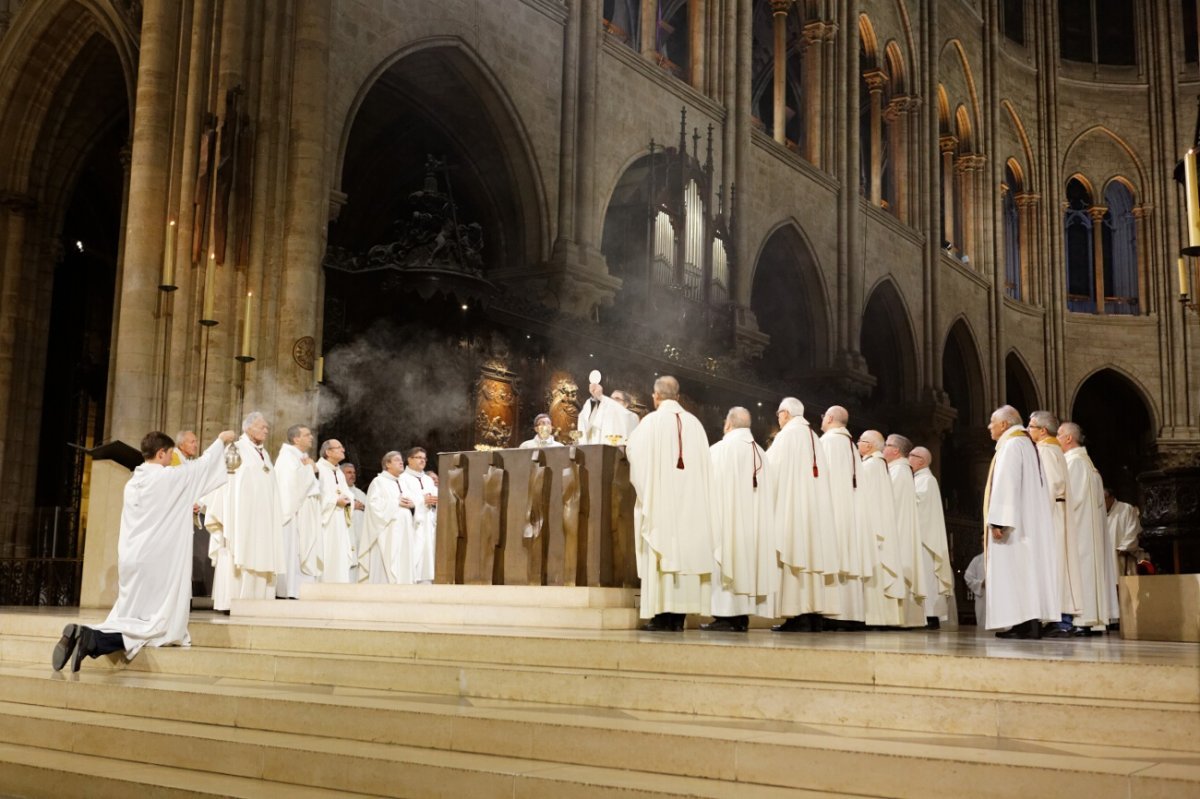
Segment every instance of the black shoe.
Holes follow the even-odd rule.
[[[670,614],[661,613],[663,614],[657,614],[641,626],[639,630],[643,631],[658,632],[668,632],[677,631],[675,624]]]
[[[996,637],[1006,639],[1040,639],[1042,634],[1040,621],[1035,619],[1015,625],[1010,630],[996,633]]]
[[[1042,630],[1042,638],[1067,639],[1074,637],[1071,632],[1055,626],[1051,625],[1047,628]]]
[[[1074,627],[1071,631],[1071,635],[1074,637],[1091,637],[1100,635],[1099,631],[1094,631],[1088,628]]]
[[[924,629],[931,630],[940,630],[940,619],[935,616],[932,617],[927,617],[927,623]]]
[[[79,672],[82,661],[85,657],[94,656],[95,642],[95,630],[89,627],[80,625],[78,632],[78,641],[75,651],[72,666],[72,672]]]
[[[700,630],[705,631],[732,632],[748,632],[748,616],[734,616],[732,617],[715,617],[713,621],[709,623],[700,625]]]
[[[686,626],[686,614],[674,613],[666,614],[670,619],[672,631],[681,632],[685,630]]]
[[[811,627],[809,621],[805,616],[801,615],[789,618],[779,625],[772,626],[772,631],[779,632],[811,632]]]
[[[61,671],[64,667],[74,651],[78,642],[81,627],[76,624],[68,624],[63,629],[62,636],[52,652],[52,666],[55,671]]]
[[[813,632],[822,632],[826,629],[827,621],[824,617],[819,614],[808,614],[810,629]]]

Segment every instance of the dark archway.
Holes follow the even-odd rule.
[[[787,225],[778,229],[768,238],[761,251],[753,273],[751,305],[760,329],[771,338],[760,365],[766,378],[791,383],[796,382],[813,369],[826,366],[828,362],[828,303],[815,258],[795,225]]]
[[[1088,453],[1105,481],[1121,498],[1132,502],[1137,496],[1137,475],[1151,466],[1149,459],[1155,435],[1152,414],[1140,390],[1129,378],[1114,369],[1101,369],[1086,379],[1075,394],[1071,419],[1083,428]]]
[[[1006,403],[1017,409],[1023,419],[1027,420],[1031,412],[1041,409],[1035,381],[1019,354],[1014,350],[1007,355],[1005,362],[1005,391]]]
[[[981,496],[980,483],[976,474],[974,453],[986,415],[984,378],[976,342],[966,321],[960,318],[949,329],[943,350],[942,363],[943,386],[956,413],[952,428],[943,443],[938,471],[943,497],[951,514],[972,518],[978,514]]]
[[[867,401],[868,407],[878,408],[883,420],[893,421],[900,406],[914,398],[917,383],[916,354],[912,325],[903,300],[894,283],[886,278],[872,290],[864,313],[861,332],[860,350],[867,363],[869,373],[877,380]]]

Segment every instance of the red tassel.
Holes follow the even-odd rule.
[[[679,452],[676,468],[680,470],[685,470],[684,460],[682,454],[682,422],[680,414],[676,414],[677,420],[677,429]]]
[[[812,448],[813,464],[812,469],[814,478],[819,478],[819,473],[816,461],[816,452],[815,435],[809,426],[810,438],[810,444]]]

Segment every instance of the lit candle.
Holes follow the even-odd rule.
[[[215,259],[215,252],[211,252],[206,268],[205,274],[204,295],[202,321],[214,321],[216,264]]]
[[[1189,294],[1189,281],[1187,259],[1181,256],[1177,261],[1177,270],[1179,293],[1182,297]]]
[[[163,271],[162,285],[165,287],[172,287],[176,284],[174,282],[175,262],[175,254],[177,238],[177,227],[176,220],[170,219],[168,224],[167,239]]]
[[[322,355],[316,359],[315,370],[315,380],[318,384],[323,382],[323,365],[324,359]]]
[[[1195,249],[1194,254],[1200,253],[1200,180],[1198,180],[1197,155],[1195,150],[1189,150],[1184,157],[1185,186],[1188,234],[1188,249]]]
[[[253,293],[248,291],[247,295],[242,342],[242,350],[241,355],[247,357],[251,356],[250,346],[252,326],[253,302]]]

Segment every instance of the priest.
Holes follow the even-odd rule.
[[[859,436],[858,449],[862,459],[856,498],[857,521],[871,545],[871,571],[864,583],[864,610],[866,626],[870,629],[891,629],[900,627],[902,619],[902,603],[907,593],[899,551],[893,492],[890,476],[882,451],[885,445],[882,434],[874,430],[866,430]]]
[[[1108,543],[1115,556],[1114,573],[1117,577],[1138,575],[1137,565],[1147,559],[1146,553],[1140,546],[1141,523],[1139,511],[1137,507],[1117,499],[1109,486],[1104,486],[1104,492],[1107,518]]]
[[[922,542],[919,526],[916,491],[912,467],[907,459],[914,446],[907,437],[897,434],[887,436],[883,452],[893,489],[894,511],[896,518],[897,537],[906,588],[902,607],[902,626],[910,629],[926,627],[928,623],[924,611],[926,587],[922,571]]]
[[[1111,568],[1106,525],[1106,512],[1103,495],[1103,482],[1088,454],[1080,426],[1070,421],[1059,425],[1058,437],[1063,450],[1068,470],[1069,523],[1073,529],[1076,539],[1082,586],[1081,611],[1074,621],[1076,635],[1102,634],[1109,622],[1117,617],[1115,585],[1109,582]]]
[[[358,549],[358,581],[376,584],[411,584],[413,580],[413,519],[414,503],[402,495],[399,483],[399,477],[404,468],[403,456],[398,451],[391,451],[382,456],[382,472],[369,484],[364,534]]]
[[[152,431],[143,438],[140,448],[144,462],[135,469],[125,487],[117,553],[118,597],[106,620],[94,628],[68,623],[52,655],[52,668],[59,671],[74,653],[72,671],[78,671],[83,658],[124,650],[126,658],[133,658],[143,646],[191,645],[187,627],[190,609],[193,537],[192,504],[228,480],[223,457],[224,446],[234,440],[234,431],[223,431],[200,458],[169,469],[175,444],[167,434]]]
[[[822,417],[822,434],[819,439],[827,462],[832,514],[838,546],[839,561],[838,588],[840,612],[836,619],[825,619],[826,628],[845,630],[861,629],[865,622],[864,588],[863,581],[870,577],[873,542],[868,541],[857,521],[856,497],[860,457],[848,428],[849,413],[843,406],[831,406]]]
[[[412,582],[418,584],[432,584],[435,575],[436,529],[438,494],[436,476],[426,472],[427,454],[425,449],[419,446],[409,449],[406,458],[406,467],[397,480],[403,496],[412,503],[413,511],[412,560]]]
[[[652,410],[631,433],[625,450],[630,464],[630,480],[637,494],[634,510],[635,547],[638,575],[641,579],[640,616],[649,620],[641,629],[651,631],[683,631],[687,613],[706,613],[710,611],[711,581],[714,564],[709,501],[713,488],[707,436],[700,421],[679,404],[679,382],[672,376],[661,376],[654,382]]]
[[[778,632],[820,631],[824,628],[823,616],[835,617],[841,612],[838,597],[838,575],[840,571],[837,535],[832,511],[824,449],[817,444],[816,437],[804,416],[804,406],[797,398],[787,397],[781,401],[776,414],[780,429],[767,453],[778,487],[776,506],[777,548],[779,567],[779,589],[776,602],[776,615],[787,620],[772,629]]]
[[[320,490],[312,460],[309,455],[313,442],[313,434],[307,426],[297,424],[288,428],[276,462],[276,474],[282,511],[283,527],[282,533],[286,554],[287,569],[280,577],[276,588],[278,598],[299,599],[300,584],[316,582],[322,574],[323,548],[321,541],[320,510]]]
[[[733,407],[726,415],[723,439],[711,445],[712,471],[712,490],[709,497],[712,523],[714,563],[711,609],[715,621],[701,625],[701,630],[747,632],[750,614],[770,617],[773,613],[772,580],[776,573],[775,566],[773,517],[775,492],[772,473],[767,466],[764,452],[757,444],[750,429],[751,417],[747,408]]]
[[[534,421],[534,436],[520,444],[519,449],[535,449],[564,446],[563,444],[555,439],[551,417],[545,413],[539,413]]]
[[[256,411],[249,414],[243,422],[243,434],[235,443],[241,463],[228,484],[207,498],[206,526],[211,534],[209,553],[214,565],[213,608],[228,613],[232,598],[265,599],[275,597],[277,574],[286,571],[282,534],[282,518],[272,460],[264,448],[270,425],[262,414]]]
[[[919,446],[912,449],[909,455],[917,498],[918,522],[921,544],[921,571],[926,593],[924,613],[930,629],[939,629],[941,621],[949,620],[949,608],[953,598],[954,582],[948,547],[948,542],[939,483],[930,470],[932,455],[927,448]]]
[[[321,540],[323,547],[321,582],[330,583],[349,583],[353,551],[352,538],[352,507],[354,498],[344,474],[338,467],[344,456],[344,448],[338,440],[331,439],[321,443],[320,458],[317,463],[320,503]]]
[[[991,438],[997,442],[986,485],[983,504],[985,531],[985,589],[988,629],[1000,630],[996,637],[1041,639],[1041,622],[1058,621],[1060,600],[1051,567],[1046,562],[1042,544],[1052,540],[1054,534],[1046,495],[1045,482],[1036,448],[1023,426],[1020,414],[1010,406],[1002,406],[993,412],[988,427]]]
[[[1030,415],[1027,431],[1036,444],[1046,482],[1047,498],[1050,503],[1054,535],[1050,564],[1057,574],[1061,597],[1062,620],[1043,629],[1043,636],[1061,638],[1071,636],[1074,616],[1082,612],[1082,588],[1077,546],[1073,528],[1068,519],[1069,478],[1066,458],[1057,436],[1060,421],[1050,411],[1038,410]]]
[[[365,524],[365,514],[367,499],[367,494],[357,486],[357,468],[355,464],[346,461],[339,465],[354,499],[352,506],[352,524],[351,539],[353,551],[350,574],[350,582],[357,582],[358,561],[357,555]]]
[[[600,372],[594,369],[590,374],[589,397],[579,412],[577,426],[582,435],[580,443],[587,444],[606,444],[613,440],[619,439],[619,443],[624,443],[638,424],[638,417],[621,403],[610,397],[604,395]]]

